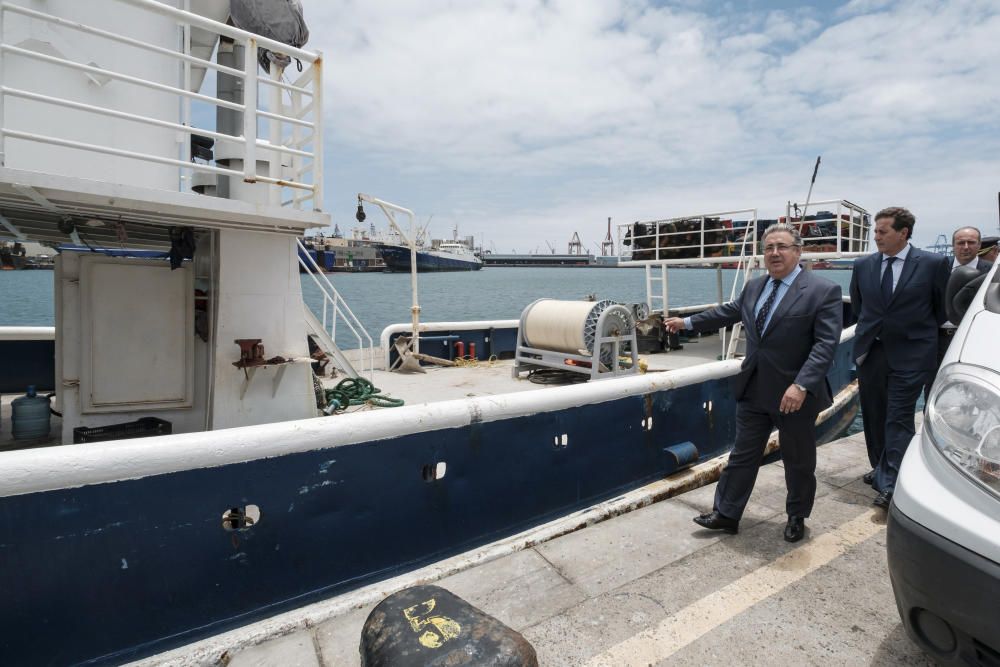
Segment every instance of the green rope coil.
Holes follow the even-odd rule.
[[[404,405],[404,400],[392,398],[381,394],[381,390],[376,387],[368,380],[359,377],[357,378],[346,378],[338,383],[334,389],[325,389],[325,395],[328,412],[343,409],[347,407],[368,404],[378,407],[398,407]]]

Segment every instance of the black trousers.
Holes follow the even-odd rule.
[[[917,400],[931,373],[928,369],[910,370],[894,370],[889,368],[883,345],[880,341],[875,341],[863,363],[858,368],[860,400],[869,461],[875,472],[873,487],[878,491],[893,491],[903,456],[915,431],[914,414]]]
[[[818,399],[809,394],[798,412],[785,415],[780,413],[776,404],[773,409],[762,407],[754,399],[755,389],[752,379],[745,399],[737,403],[737,429],[736,442],[718,483],[715,496],[714,509],[724,516],[736,520],[741,518],[754,486],[767,441],[772,430],[778,428],[787,491],[786,511],[789,516],[808,517],[811,513],[816,493],[816,448],[815,421],[819,411]]]

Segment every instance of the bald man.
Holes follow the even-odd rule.
[[[982,242],[981,234],[978,228],[970,226],[966,226],[955,230],[952,237],[953,261],[951,267],[951,272],[963,265],[977,270],[981,273],[987,272],[992,266],[992,262],[986,260],[979,256]],[[956,326],[950,322],[945,322],[939,329],[937,363],[934,371],[928,379],[924,392],[925,400],[929,397],[931,388],[936,377],[936,373],[942,361],[956,330]]]

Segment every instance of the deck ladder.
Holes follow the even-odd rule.
[[[743,290],[758,268],[758,264],[756,252],[756,233],[757,221],[755,212],[752,226],[744,236],[738,263],[736,268],[737,274],[733,282],[730,294],[730,301],[734,300],[739,292]],[[724,329],[720,334],[723,340],[723,359],[733,359],[739,352],[740,343],[744,341],[742,322],[737,322],[733,327],[728,346],[726,342]],[[750,252],[748,255],[747,238],[754,239],[751,243]],[[720,277],[718,288],[721,301],[722,286]]]
[[[306,325],[315,336],[321,349],[333,359],[337,367],[349,377],[356,378],[365,373],[373,380],[374,360],[374,348],[372,339],[354,314],[299,239],[297,242],[299,263],[317,286],[323,298],[321,319],[316,316],[303,301],[303,305]],[[336,342],[338,319],[342,321],[357,341],[357,348],[360,354],[361,372],[360,374]]]
[[[666,264],[645,264],[646,295],[646,302],[651,314],[661,310],[664,318],[668,317],[668,272]],[[659,288],[659,293],[653,288]]]

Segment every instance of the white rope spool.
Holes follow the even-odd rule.
[[[551,299],[540,299],[527,307],[521,317],[523,339],[526,345],[539,349],[586,355],[592,354],[595,339],[599,336],[630,333],[634,325],[626,309],[615,309],[604,321],[604,331],[597,332],[598,322],[602,313],[615,303],[609,300],[596,302],[584,301],[563,301]]]

